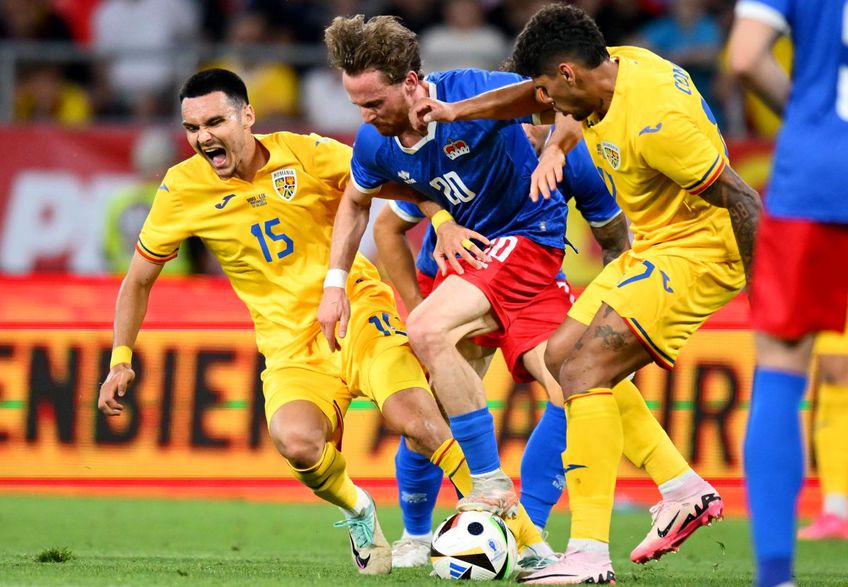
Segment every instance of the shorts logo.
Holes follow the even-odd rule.
[[[443,150],[450,160],[454,160],[463,155],[470,153],[470,148],[466,142],[460,138],[455,141],[448,142],[444,147]]]
[[[620,166],[620,148],[614,144],[607,141],[602,141],[597,147],[598,154],[608,162],[614,170],[618,170]]]
[[[284,168],[273,172],[272,177],[274,188],[277,194],[284,200],[289,201],[294,197],[297,189],[297,183],[296,170],[289,168]]]

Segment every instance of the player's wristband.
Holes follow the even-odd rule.
[[[446,222],[455,221],[451,214],[445,210],[439,210],[431,219],[431,223],[434,231],[437,231],[440,226]]]
[[[113,348],[110,363],[110,369],[116,365],[122,363],[131,364],[132,354],[132,349],[126,345],[121,345]]]
[[[335,287],[345,289],[346,287],[348,276],[348,272],[344,270],[336,268],[330,268],[327,272],[323,285],[324,288]]]

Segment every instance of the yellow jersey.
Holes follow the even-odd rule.
[[[297,354],[321,332],[316,317],[323,290],[323,280],[328,267],[333,223],[343,191],[348,181],[351,155],[350,146],[320,136],[280,132],[254,136],[269,152],[269,159],[250,183],[238,178],[220,179],[201,155],[195,155],[169,169],[156,195],[152,207],[140,233],[136,249],[143,257],[157,264],[175,257],[180,243],[189,236],[198,236],[217,258],[237,294],[248,307],[256,328],[257,344],[263,354],[273,353],[282,359]],[[350,284],[365,280],[387,290],[374,266],[358,253],[348,279]]]
[[[613,97],[606,115],[601,120],[594,114],[583,122],[584,138],[599,172],[630,222],[634,236],[633,251],[637,254],[649,248],[677,254],[695,255],[704,261],[728,261],[740,258],[727,209],[714,207],[698,195],[713,183],[728,163],[726,146],[709,107],[683,69],[645,49],[633,47],[610,47],[609,52],[619,65]]]

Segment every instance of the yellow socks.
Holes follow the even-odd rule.
[[[623,449],[623,430],[618,405],[611,389],[595,388],[587,392],[571,396],[565,403],[567,422],[567,446],[564,456],[565,474],[572,514],[571,539],[589,539],[608,543],[617,472]]]
[[[295,477],[315,493],[319,497],[346,510],[353,510],[357,502],[358,496],[357,488],[348,475],[346,469],[346,461],[342,453],[337,450],[333,444],[327,443],[321,458],[315,465],[306,469],[297,469],[289,463]]]
[[[650,411],[643,397],[632,381],[625,379],[618,383],[612,390],[620,412],[624,438],[624,455],[636,466],[644,469],[658,486],[677,477],[689,470],[689,465],[677,449],[665,431]]]
[[[848,387],[822,383],[819,387],[815,419],[814,440],[818,469],[823,495],[848,495],[848,451],[845,447],[845,443],[848,438]]]
[[[449,438],[434,452],[430,459],[433,463],[441,468],[462,495],[467,495],[472,489],[471,475],[461,448],[454,438]],[[543,541],[542,535],[530,519],[523,506],[519,506],[518,518],[505,520],[506,524],[515,536],[519,552],[526,547]]]

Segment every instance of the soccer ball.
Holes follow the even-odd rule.
[[[516,541],[512,533],[501,518],[485,512],[469,511],[454,514],[441,523],[436,529],[431,547],[431,559],[435,574],[441,578],[455,580],[499,580],[511,578],[518,556]]]

